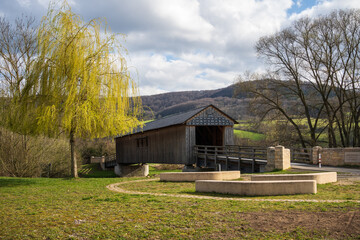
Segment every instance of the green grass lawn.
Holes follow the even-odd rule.
[[[113,178],[109,177],[92,178],[71,179],[23,178],[14,178],[0,177],[0,239],[220,239],[309,239],[333,236],[325,230],[310,230],[297,225],[288,230],[280,230],[271,226],[265,230],[255,225],[260,221],[255,217],[264,214],[277,216],[279,214],[292,214],[296,216],[303,214],[321,214],[325,213],[343,215],[350,211],[358,211],[360,204],[351,202],[335,203],[328,203],[249,201],[242,202],[229,200],[222,201],[209,199],[197,199],[147,195],[125,194],[110,191],[105,187],[112,183],[148,178]],[[359,199],[359,184],[344,186],[338,186],[334,184],[324,184],[319,186],[318,195],[298,195],[287,198],[336,199]],[[153,182],[129,183],[120,186],[127,189],[153,192],[195,194],[193,183],[162,183],[154,180]],[[350,238],[359,237],[355,235],[343,235]]]
[[[94,163],[92,164],[87,164],[82,166],[79,171],[79,176],[82,178],[115,178],[117,177],[113,170],[110,170],[102,171],[101,168],[98,163]]]
[[[295,195],[273,196],[268,196],[250,197],[253,199],[297,199],[320,200],[360,200],[360,182],[349,185],[337,185],[332,183],[326,184],[317,184],[318,194],[303,194]],[[125,184],[120,186],[122,188],[128,190],[132,190],[142,192],[166,193],[171,194],[179,194],[200,195],[221,197],[244,198],[249,198],[249,196],[241,196],[220,194],[208,193],[195,193],[195,183],[191,182],[170,182],[150,181],[148,182],[137,182]]]
[[[234,129],[234,135],[240,138],[245,138],[249,139],[253,141],[259,141],[265,139],[265,135],[263,134],[253,132],[249,131],[240,130],[236,129]]]

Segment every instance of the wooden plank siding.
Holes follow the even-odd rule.
[[[233,127],[231,126],[227,126],[225,127],[224,140],[224,145],[234,145],[234,138]]]
[[[163,163],[186,164],[188,163],[187,158],[190,155],[186,154],[188,148],[185,147],[186,130],[186,126],[180,125],[157,130],[131,135],[116,139],[117,162],[126,164],[141,163]],[[147,146],[137,146],[137,140],[142,138],[147,138]]]
[[[195,159],[193,155],[193,149],[196,143],[196,134],[195,136],[196,131],[195,126],[186,126],[186,163],[184,164],[195,164]]]

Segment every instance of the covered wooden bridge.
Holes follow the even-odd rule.
[[[195,165],[201,168],[220,168],[223,170],[237,170],[241,169],[241,157],[235,155],[234,151],[227,157],[227,152],[222,150],[224,147],[234,145],[233,126],[238,122],[214,106],[210,105],[187,112],[163,118],[146,124],[143,128],[138,130],[131,134],[116,137],[116,163],[120,165],[126,165],[144,163],[184,164],[186,168],[191,168]],[[254,172],[258,168],[255,157],[251,159],[247,155],[247,159],[243,158],[244,164],[249,160],[254,160],[250,163]]]

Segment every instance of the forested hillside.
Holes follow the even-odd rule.
[[[234,85],[225,88],[214,90],[191,91],[173,92],[142,97],[145,113],[145,119],[150,119],[164,117],[170,115],[188,111],[189,110],[212,104],[219,108],[226,113],[236,119],[246,119],[250,114],[247,108],[249,99],[245,97],[247,95],[241,93],[235,98],[233,97]]]

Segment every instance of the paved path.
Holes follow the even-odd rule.
[[[116,192],[128,194],[134,194],[159,196],[176,197],[184,198],[201,199],[222,200],[245,201],[252,201],[261,202],[265,201],[276,202],[305,202],[326,203],[334,203],[349,202],[353,202],[360,203],[360,200],[326,200],[304,199],[264,199],[244,198],[222,197],[205,196],[197,195],[174,194],[156,193],[144,192],[132,191],[123,189],[119,186],[129,183],[138,182],[155,181],[159,181],[159,177],[154,179],[146,179],[130,181],[123,182],[111,184],[107,186],[106,187],[110,190]]]
[[[345,173],[349,173],[355,175],[360,175],[360,169],[350,168],[333,167],[327,166],[323,166],[320,168],[319,169],[318,165],[314,165],[299,163],[291,163],[291,167],[294,169],[298,169],[312,171],[323,171],[332,172]]]

